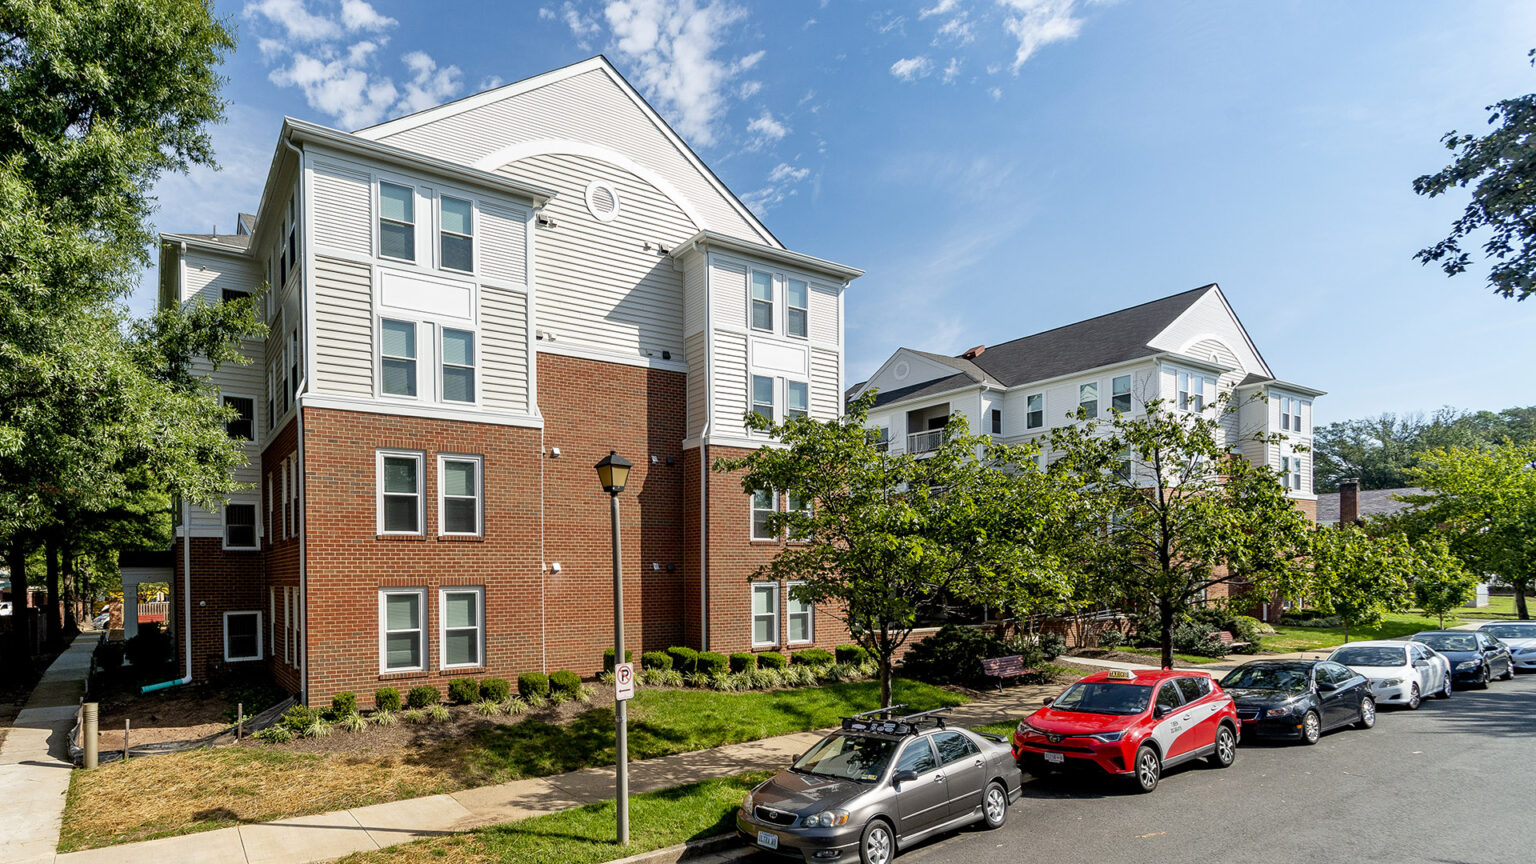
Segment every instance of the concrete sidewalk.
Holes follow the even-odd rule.
[[[264,864],[316,862],[430,837],[538,816],[611,799],[614,793],[614,769],[610,767],[526,780],[324,814],[240,826],[132,844],[117,845],[38,859],[56,864],[222,864]],[[826,731],[812,731],[630,763],[630,792],[636,794],[757,770],[782,768],[822,737]],[[1021,718],[1039,707],[1042,697],[1060,692],[1059,685],[1015,686],[956,708],[950,720],[968,726]],[[55,817],[52,837],[56,841],[58,821]]]
[[[68,737],[74,723],[99,633],[81,634],[50,666],[7,732],[0,748],[0,787],[8,801],[4,830],[0,832],[0,864],[46,864],[54,859],[73,764],[68,755]]]

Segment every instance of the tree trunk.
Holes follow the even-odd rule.
[[[66,611],[64,630],[66,638],[72,639],[79,634],[78,594],[79,596],[78,577],[75,568],[73,551],[67,540],[63,543],[62,554],[62,564],[65,592],[64,607]]]
[[[47,591],[46,606],[46,634],[47,644],[52,648],[58,648],[62,639],[62,619],[60,605],[59,551],[56,538],[50,537],[45,542],[46,582]]]
[[[1161,663],[1163,669],[1171,669],[1173,662],[1172,632],[1174,617],[1174,610],[1172,604],[1166,601],[1159,601],[1159,609],[1161,628]]]
[[[889,708],[892,704],[892,655],[894,651],[894,647],[891,643],[888,633],[883,627],[877,640],[879,651],[880,707]]]
[[[20,537],[14,539],[9,551],[12,607],[12,647],[9,671],[20,677],[24,677],[31,654],[31,643],[29,636],[28,584],[26,577],[26,545]]]
[[[1526,598],[1525,584],[1521,581],[1513,581],[1512,586],[1514,594],[1515,608],[1518,620],[1528,620],[1530,616],[1527,605]]]

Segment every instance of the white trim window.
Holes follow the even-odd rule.
[[[1302,410],[1304,403],[1302,399],[1286,396],[1280,396],[1280,428],[1285,431],[1291,431],[1299,433],[1304,432]]]
[[[276,504],[274,494],[275,490],[274,483],[274,476],[272,472],[268,472],[266,476],[266,501],[267,505],[266,524],[266,532],[269,544],[276,541],[274,530],[275,523],[274,512]]]
[[[1215,394],[1215,379],[1212,377],[1180,370],[1176,373],[1177,389],[1177,406],[1179,410],[1199,412],[1205,409]]]
[[[1132,409],[1132,397],[1131,393],[1132,375],[1114,376],[1112,383],[1111,409],[1128,414]]]
[[[808,283],[802,280],[786,278],[786,335],[801,338],[808,338]]]
[[[1087,419],[1095,419],[1098,415],[1098,396],[1099,386],[1098,381],[1079,385],[1079,409]]]
[[[809,387],[808,382],[786,381],[786,390],[785,418],[798,417],[806,417],[808,413],[808,399]]]
[[[1029,430],[1043,427],[1044,411],[1044,393],[1039,393],[1026,396],[1026,426]]]
[[[1290,455],[1281,457],[1281,476],[1282,484],[1288,491],[1298,491],[1302,489],[1303,458],[1295,453]]]
[[[286,540],[290,538],[289,527],[289,517],[290,499],[289,495],[290,481],[290,467],[291,457],[285,457],[280,466],[282,499],[281,508],[281,533],[282,539]]]
[[[378,532],[382,534],[397,534],[410,535],[423,533],[422,503],[423,491],[423,454],[416,452],[379,450],[377,454],[376,482],[377,494]]]
[[[756,490],[750,494],[751,522],[751,539],[762,541],[778,540],[779,536],[769,530],[769,521],[778,511],[779,496],[775,490]]]
[[[290,502],[290,511],[292,523],[291,528],[291,535],[296,538],[299,536],[300,516],[300,464],[296,453],[290,459],[290,469],[293,477],[292,482],[289,486]]]
[[[412,187],[380,180],[379,185],[379,203],[380,207],[378,225],[380,257],[412,262],[416,261],[415,247],[414,191]]]
[[[774,308],[775,302],[774,277],[772,273],[753,270],[750,276],[751,283],[750,324],[751,329],[761,331],[774,332]]]
[[[284,586],[284,636],[283,659],[285,664],[297,669],[297,618],[298,594],[296,589],[292,586]]]
[[[387,588],[379,590],[379,634],[380,672],[425,671],[427,661],[425,647],[426,594],[424,588]]]
[[[262,659],[263,653],[261,618],[262,613],[258,610],[250,611],[228,611],[223,614],[223,657],[225,662],[253,661]]]
[[[484,588],[479,586],[467,587],[444,587],[439,590],[440,632],[439,644],[441,669],[484,666]]]
[[[751,590],[752,632],[752,647],[766,647],[778,645],[779,640],[778,599],[779,587],[777,583],[770,582],[753,584]]]
[[[775,379],[767,376],[751,375],[751,389],[752,411],[772,421],[776,419],[775,414],[775,401],[774,397]]]
[[[786,513],[798,514],[808,518],[814,514],[813,502],[806,500],[802,494],[790,490],[786,495]],[[791,528],[786,532],[790,542],[804,542],[808,539],[806,535],[797,533]]]
[[[439,533],[443,535],[466,536],[479,536],[483,530],[483,457],[440,454],[438,458],[439,500]]]
[[[226,422],[226,432],[230,438],[242,438],[248,441],[255,441],[256,424],[255,419],[256,402],[252,397],[229,394],[221,394],[222,404],[227,408],[232,408],[237,412],[237,416]]]
[[[444,327],[440,328],[441,338],[440,352],[441,362],[441,399],[447,402],[473,403],[477,402],[476,387],[476,359],[475,332]]]
[[[474,270],[473,235],[473,203],[467,200],[443,195],[439,197],[440,235],[440,266],[444,269],[470,273]]]
[[[253,550],[259,548],[257,533],[256,505],[249,503],[231,503],[224,506],[224,522],[223,549],[230,550]]]
[[[274,586],[269,586],[269,606],[267,624],[268,622],[268,645],[271,646],[276,646],[277,642],[277,632],[276,628],[277,620],[277,588]],[[275,647],[271,649],[276,651]]]
[[[805,644],[814,642],[814,604],[795,599],[794,588],[804,583],[800,582],[787,582],[785,586],[786,592],[785,609],[787,628],[787,643],[792,644]]]
[[[1001,409],[993,407],[990,411],[990,434],[995,435],[1001,435],[1003,430],[1003,413]]]
[[[416,398],[418,394],[417,357],[417,326],[415,322],[390,319],[380,319],[379,340],[380,368],[380,392],[384,395]]]

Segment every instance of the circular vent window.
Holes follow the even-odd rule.
[[[907,361],[903,360],[897,362],[893,369],[893,375],[897,381],[905,380],[910,373],[910,367]]]
[[[604,181],[594,180],[587,185],[585,192],[585,201],[588,209],[595,218],[602,222],[611,222],[620,214],[620,198],[618,190],[612,185]]]

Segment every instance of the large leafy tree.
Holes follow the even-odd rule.
[[[1094,505],[1100,539],[1083,547],[1100,584],[1114,586],[1114,593],[1132,608],[1154,610],[1161,625],[1162,664],[1171,667],[1175,620],[1206,600],[1211,588],[1250,589],[1263,596],[1273,591],[1295,591],[1302,573],[1295,563],[1306,549],[1306,520],[1288,497],[1273,469],[1256,465],[1230,450],[1221,416],[1235,408],[1225,397],[1200,412],[1177,411],[1161,400],[1147,400],[1144,414],[1120,414],[1055,429],[1052,435],[1053,470],[1070,472],[1083,480],[1082,495]]]
[[[1319,526],[1311,535],[1309,544],[1311,571],[1307,586],[1307,596],[1316,607],[1337,615],[1343,623],[1346,643],[1351,630],[1378,626],[1387,613],[1405,610],[1411,596],[1411,578],[1415,570],[1416,557],[1410,541],[1402,534],[1372,535],[1355,525],[1341,526]]]
[[[1477,585],[1477,579],[1451,551],[1443,537],[1429,537],[1421,540],[1414,545],[1413,552],[1415,559],[1411,577],[1413,597],[1418,607],[1429,614],[1436,615],[1442,628],[1446,614],[1464,605],[1471,597]]]
[[[980,581],[1000,591],[991,601],[1018,608],[1033,602],[1049,604],[1066,593],[1064,578],[1050,555],[1037,553],[1028,541],[1051,517],[1037,515],[1055,499],[1029,497],[1020,490],[1038,487],[1041,476],[1031,460],[1019,470],[1004,470],[1002,450],[989,459],[985,441],[967,435],[964,417],[952,417],[943,442],[935,452],[921,456],[885,453],[866,421],[873,393],[852,404],[842,418],[828,422],[795,417],[780,425],[752,413],[746,420],[753,430],[772,434],[782,446],[764,447],[738,459],[717,461],[716,470],[739,473],[744,492],[787,491],[809,506],[773,515],[769,531],[782,531],[792,539],[754,578],[796,580],[795,599],[814,603],[843,621],[851,635],[878,659],[881,705],[891,705],[892,658],[917,624],[920,609],[948,592],[976,598]]]
[[[1536,205],[1536,188],[1531,181],[1536,175],[1536,147],[1532,147],[1532,136],[1536,134],[1536,93],[1501,100],[1487,107],[1490,131],[1482,136],[1451,131],[1441,138],[1443,143],[1454,155],[1452,162],[1440,171],[1417,178],[1412,185],[1415,192],[1432,198],[1458,188],[1471,187],[1471,200],[1447,237],[1417,252],[1415,258],[1425,264],[1437,263],[1450,277],[1465,272],[1472,264],[1472,254],[1463,246],[1478,234],[1487,234],[1480,249],[1491,264],[1487,280],[1496,295],[1523,300],[1536,290],[1536,224],[1531,217]],[[1536,49],[1528,54],[1536,65]]]
[[[1314,435],[1315,477],[1317,491],[1336,491],[1340,480],[1351,477],[1360,481],[1363,489],[1394,489],[1411,485],[1409,472],[1426,452],[1454,446],[1468,447],[1493,446],[1507,438],[1520,442],[1536,441],[1536,406],[1491,411],[1461,412],[1447,406],[1426,417],[1420,414],[1400,415],[1385,413],[1376,417],[1345,420],[1318,427]]]

